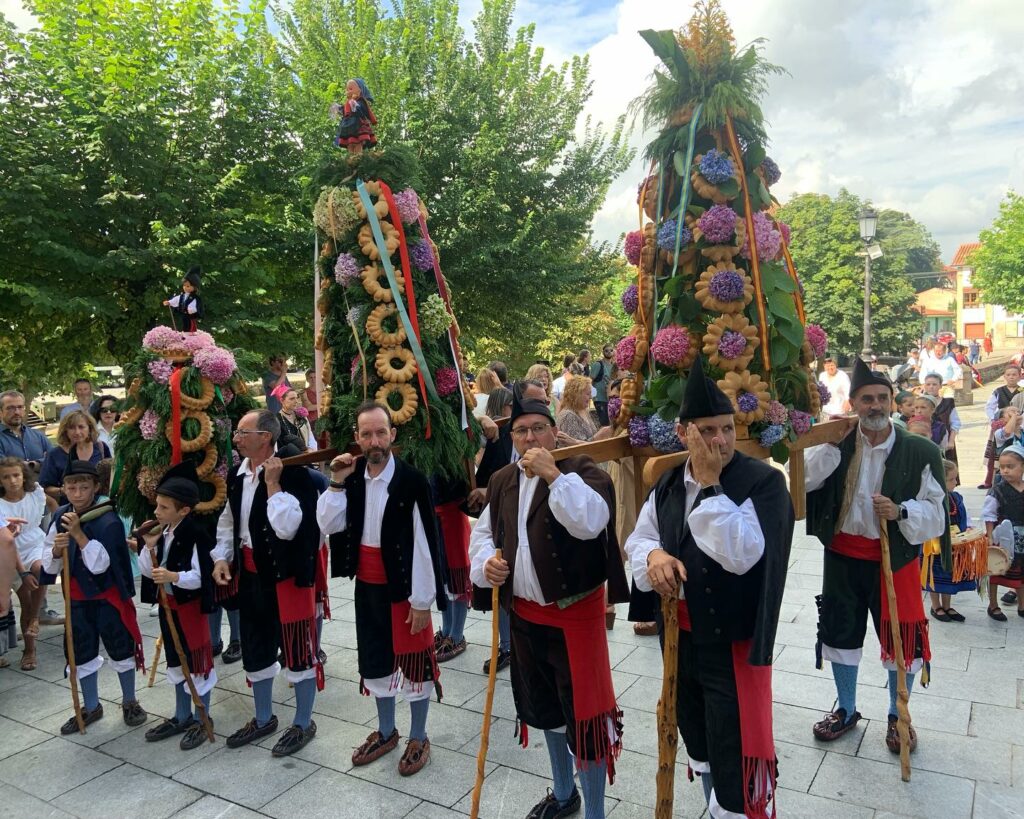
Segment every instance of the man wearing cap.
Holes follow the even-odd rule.
[[[275,451],[281,428],[275,413],[263,409],[244,414],[234,433],[234,443],[243,460],[228,475],[228,501],[218,520],[213,572],[215,583],[233,593],[237,589],[243,666],[254,697],[255,717],[226,740],[229,749],[243,746],[277,732],[278,721],[273,712],[273,682],[281,668],[279,653],[287,664],[286,677],[295,689],[296,707],[293,723],[282,735],[272,750],[273,757],[288,756],[308,744],[317,734],[312,712],[317,688],[324,687],[316,629],[315,578],[320,541],[316,518],[317,492],[305,466],[284,466]]]
[[[612,684],[605,626],[605,582],[609,604],[628,600],[628,589],[615,534],[615,501],[611,479],[588,457],[568,457],[556,463],[551,453],[556,447],[557,429],[546,401],[524,397],[517,388],[509,427],[519,460],[500,469],[488,482],[488,502],[471,536],[471,580],[479,587],[500,587],[500,604],[511,612],[511,682],[523,747],[528,743],[528,726],[543,729],[555,786],[528,814],[528,819],[554,819],[578,812],[581,800],[573,781],[573,757],[577,766],[588,819],[604,817],[605,776],[613,782],[614,764],[621,747],[621,718]],[[497,547],[504,551],[500,560],[494,553]]]
[[[73,643],[78,682],[82,690],[84,724],[88,725],[103,717],[103,708],[99,702],[97,673],[105,661],[98,653],[101,639],[121,685],[123,718],[126,724],[133,727],[143,724],[147,716],[135,696],[135,670],[143,670],[142,640],[132,599],[135,593],[132,570],[123,524],[111,506],[96,516],[83,521],[83,515],[93,504],[100,486],[96,466],[86,461],[69,461],[61,487],[69,502],[56,510],[44,542],[41,584],[53,584],[61,572],[64,552],[69,554],[71,581],[70,588]],[[78,733],[77,719],[73,716],[59,729],[62,735]]]
[[[151,530],[142,536],[144,543],[139,555],[139,568],[144,579],[141,596],[144,603],[158,602],[158,584],[163,584],[182,651],[180,657],[170,629],[167,612],[162,606],[159,613],[167,663],[167,679],[175,688],[175,716],[149,729],[145,735],[146,742],[154,742],[184,733],[178,746],[183,750],[191,750],[205,743],[206,737],[198,708],[193,718],[191,694],[187,687],[183,670],[186,665],[205,710],[209,713],[210,693],[217,683],[212,641],[206,615],[214,609],[214,589],[211,552],[214,542],[212,535],[191,513],[200,500],[197,471],[193,461],[184,461],[166,471],[156,489],[155,520],[143,525],[154,524]],[[150,551],[155,549],[155,564]]]
[[[688,462],[663,475],[642,508],[636,526],[626,545],[637,589],[672,596],[679,587],[679,643],[677,689],[677,722],[688,754],[690,769],[699,774],[712,817],[770,816],[778,770],[772,734],[771,663],[794,526],[794,513],[783,474],[766,463],[735,451],[734,406],[713,380],[704,375],[699,358],[688,377],[676,431],[690,453]]]
[[[892,385],[883,374],[872,372],[859,358],[855,363],[850,396],[855,416],[849,419],[850,431],[839,444],[811,448],[806,453],[807,531],[825,546],[823,590],[818,600],[819,614],[817,667],[829,659],[837,690],[837,708],[812,727],[817,739],[831,742],[851,730],[862,716],[856,709],[856,684],[869,611],[881,644],[883,665],[889,672],[890,704],[886,745],[895,754],[901,749],[896,727],[896,669],[888,603],[881,572],[880,521],[886,526],[909,689],[917,672],[925,667],[921,682],[926,685],[930,652],[928,628],[921,597],[918,557],[923,542],[939,537],[944,568],[952,568],[949,520],[942,455],[933,442],[891,424]],[[916,749],[917,735],[911,726],[910,750]]]

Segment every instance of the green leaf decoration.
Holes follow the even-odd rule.
[[[685,155],[682,150],[677,150],[673,155],[673,164],[676,171],[680,176],[684,176],[686,171],[685,162]]]
[[[766,156],[765,148],[759,142],[748,145],[744,158],[744,163],[745,167],[748,171],[752,171],[759,166],[764,160]]]
[[[738,196],[740,192],[740,187],[738,182],[734,176],[717,186],[721,193],[730,199]]]
[[[678,297],[676,312],[681,324],[694,320],[699,315],[701,308],[695,297],[690,293],[683,293]]]
[[[778,463],[783,465],[787,463],[789,459],[789,448],[785,441],[778,441],[770,448],[771,456]]]

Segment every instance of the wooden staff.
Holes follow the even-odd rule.
[[[500,615],[499,592],[499,587],[495,586],[492,591],[492,641],[488,680],[488,686],[486,696],[480,747],[477,758],[477,765],[476,776],[472,797],[470,819],[478,819],[482,788],[485,772],[485,764],[489,741],[489,735],[498,661],[499,643],[499,619]],[[498,560],[502,560],[502,549],[495,549],[495,556]]]
[[[180,636],[168,601],[164,583],[159,583],[158,590],[160,604],[165,614],[173,646],[180,661],[180,667],[194,704],[199,711],[201,723],[210,742],[215,742],[213,728],[208,716],[204,705],[196,689],[181,642]],[[157,558],[155,544],[147,544],[151,558],[151,563],[154,568],[159,565]]]
[[[661,601],[664,626],[663,669],[662,691],[657,708],[658,750],[658,767],[656,777],[656,796],[655,819],[673,819],[674,778],[678,741],[677,706],[678,645],[679,637],[678,612],[678,585],[673,595],[663,595]]]
[[[163,645],[163,638],[161,633],[157,639],[154,650],[154,655],[149,674],[147,687],[152,688],[154,685]]]
[[[906,670],[891,563],[889,539],[886,520],[879,518],[880,538],[882,557],[882,569],[887,593],[891,633],[897,671],[897,698],[896,702],[898,715],[897,728],[900,741],[901,780],[908,783],[911,778],[910,751],[910,733],[911,719],[909,711],[909,694],[906,677]]]
[[[70,590],[71,584],[70,564],[68,550],[69,543],[65,540],[64,549],[62,553],[62,587],[65,604],[65,641],[69,670],[69,679],[76,722],[80,733],[85,735],[86,729],[78,690],[77,667],[74,649]],[[65,533],[62,533],[66,540],[69,536]]]

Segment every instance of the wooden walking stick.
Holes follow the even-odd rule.
[[[163,643],[163,639],[162,634],[158,636],[154,649],[154,655],[149,674],[148,679],[147,687],[152,688],[154,685],[158,667],[160,661]]]
[[[489,735],[498,661],[500,604],[499,603],[499,586],[494,586],[492,593],[492,640],[487,692],[486,694],[480,747],[477,758],[477,765],[476,776],[472,797],[470,819],[478,819],[482,787],[484,778],[486,757],[489,743]],[[502,560],[502,549],[495,549],[495,556],[498,560]]]
[[[80,733],[85,735],[86,729],[79,695],[77,675],[77,667],[74,649],[70,590],[71,582],[68,535],[62,532],[55,537],[64,539],[64,549],[62,553],[62,588],[65,604],[65,641],[69,672],[69,679],[76,722]]]
[[[906,668],[899,622],[896,596],[891,565],[890,546],[886,520],[879,519],[881,549],[882,555],[882,568],[886,589],[890,619],[890,626],[897,671],[897,697],[896,701],[898,718],[897,729],[900,740],[901,781],[909,782],[911,778],[910,751],[910,733],[911,719],[909,711],[909,694],[906,677]]]
[[[678,612],[678,585],[673,595],[663,595],[661,600],[664,625],[663,670],[662,690],[657,709],[658,749],[658,767],[656,777],[656,794],[655,819],[673,819],[674,778],[678,741],[677,706],[678,645],[679,637]]]
[[[182,646],[179,633],[168,601],[164,583],[159,583],[158,590],[160,604],[165,614],[173,646],[180,663],[180,667],[194,704],[199,711],[201,723],[210,742],[215,742],[213,727],[210,721],[204,705],[196,689],[188,664],[187,658]],[[155,544],[146,544],[150,552],[152,567],[158,566]]]

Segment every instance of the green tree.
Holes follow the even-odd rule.
[[[824,194],[804,194],[795,196],[780,209],[779,218],[792,227],[791,253],[806,290],[805,303],[809,321],[821,325],[830,337],[830,352],[837,354],[857,353],[863,346],[863,323],[864,267],[857,215],[864,203],[844,188],[834,199]],[[900,354],[920,333],[920,321],[913,309],[915,290],[907,275],[909,262],[905,238],[895,227],[905,227],[904,220],[894,216],[880,217],[876,237],[885,255],[871,264],[872,347],[876,353]]]
[[[590,91],[588,60],[577,57],[557,68],[545,65],[542,50],[534,46],[532,25],[512,32],[513,0],[486,0],[474,24],[475,41],[467,41],[458,25],[456,0],[397,0],[391,5],[365,0],[298,0],[279,16],[288,69],[285,97],[311,167],[337,151],[329,142],[333,126],[326,114],[330,103],[342,99],[347,78],[363,76],[374,93],[380,143],[407,141],[415,145],[424,170],[420,194],[429,202],[431,234],[439,248],[467,348],[483,357],[503,356],[528,363],[551,325],[575,310],[576,297],[610,276],[604,253],[590,247],[589,225],[612,180],[631,160],[621,118],[609,132],[587,121],[576,127]]]
[[[878,233],[887,254],[899,253],[905,258],[904,271],[909,278],[914,289],[919,292],[939,285],[948,278],[941,273],[943,266],[940,247],[923,224],[917,221],[907,213],[890,209],[879,210]],[[922,276],[923,273],[936,273],[936,276]]]
[[[973,285],[981,290],[984,302],[999,304],[1012,312],[1024,312],[1024,289],[1021,285],[1024,280],[1024,197],[1011,190],[1000,204],[999,213],[991,225],[980,233],[981,248],[972,254],[970,261],[974,267],[971,280]]]
[[[274,81],[281,68],[260,1],[243,11],[239,0],[29,0],[40,27],[22,34],[5,22],[0,27],[0,270],[0,325],[7,342],[0,346],[2,381],[38,389],[58,387],[93,361],[125,363],[138,348],[141,334],[156,322],[170,323],[162,301],[178,291],[183,270],[200,262],[206,271],[202,293],[209,314],[203,328],[217,332],[220,342],[266,352],[271,346],[288,352],[310,348],[312,234],[299,203],[299,151],[281,115]]]

